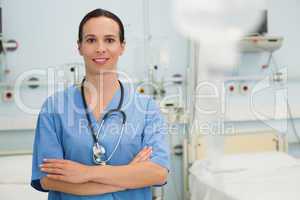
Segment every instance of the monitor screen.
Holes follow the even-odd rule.
[[[252,31],[250,31],[247,35],[247,36],[260,35],[264,35],[268,33],[268,14],[267,10],[263,10],[262,13],[263,16],[261,21],[257,27]]]

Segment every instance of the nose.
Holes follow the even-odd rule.
[[[96,52],[99,53],[105,53],[106,51],[106,47],[104,43],[100,42],[97,43]]]

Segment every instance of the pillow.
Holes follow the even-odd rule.
[[[17,156],[8,156],[0,157],[0,164],[1,168],[0,173],[0,182],[1,184],[5,183],[10,184],[30,184],[31,180],[31,173],[32,159],[32,155],[19,155]]]
[[[29,185],[19,184],[0,184],[0,193],[1,199],[6,200],[18,200],[22,199],[27,200],[47,200],[48,198],[48,193],[40,192],[39,192],[34,189],[28,184]]]
[[[225,155],[215,162],[215,165],[212,165],[207,159],[201,160],[197,160],[193,165],[190,170],[191,172],[202,171],[203,169],[209,171],[213,173],[217,173],[236,172],[258,170],[260,171],[273,169],[274,170],[284,167],[289,167],[297,165],[300,165],[300,162],[296,159],[285,153],[279,152],[262,152],[260,153],[239,154],[229,155]]]

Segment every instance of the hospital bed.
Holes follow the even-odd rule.
[[[39,192],[35,190],[30,186],[31,176],[31,169],[32,157],[30,154],[26,155],[17,155],[19,154],[14,155],[10,153],[6,154],[3,153],[0,157],[0,200],[18,200],[22,199],[39,200],[47,200],[47,193]]]
[[[274,131],[268,132],[239,134],[234,136],[227,136],[224,140],[224,155],[219,158],[217,167],[211,167],[204,153],[206,145],[202,137],[198,137],[194,138],[194,144],[185,145],[185,148],[193,148],[189,150],[195,152],[194,155],[185,158],[192,166],[188,169],[189,177],[188,184],[189,196],[191,200],[280,200],[284,199],[291,200],[295,200],[300,198],[300,191],[298,187],[300,184],[300,162],[286,153],[287,147],[286,141]]]

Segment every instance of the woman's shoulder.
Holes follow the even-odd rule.
[[[51,95],[48,96],[44,101],[42,105],[41,110],[43,112],[54,112],[59,109],[60,106],[65,104],[69,97],[75,94],[76,90],[77,89],[75,85],[71,85],[62,90],[56,91]]]

